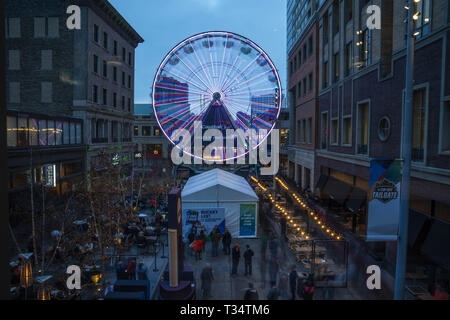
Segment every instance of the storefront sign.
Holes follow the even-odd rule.
[[[368,211],[367,234],[367,241],[393,241],[397,240],[398,232],[399,215],[400,207],[400,192],[401,170],[401,160],[377,159],[370,160],[370,187],[368,195]]]
[[[219,227],[221,234],[223,234],[225,227],[225,208],[203,208],[201,209],[184,209],[182,214],[183,228],[183,235],[184,239],[187,239],[190,232],[194,225],[198,233],[203,229],[207,237],[216,225]]]
[[[54,164],[48,164],[43,166],[43,181],[44,187],[52,188],[56,187],[56,165]]]
[[[240,218],[239,223],[240,236],[243,237],[255,237],[256,235],[256,204],[241,204],[240,207]]]

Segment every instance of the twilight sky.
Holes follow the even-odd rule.
[[[284,92],[286,87],[286,0],[108,0],[116,8],[137,32],[144,38],[145,42],[139,45],[136,51],[135,96],[135,103],[151,103],[150,95],[152,83],[157,69],[164,57],[173,47],[186,38],[197,33],[208,31],[229,31],[245,36],[263,48],[270,57],[279,71]]]

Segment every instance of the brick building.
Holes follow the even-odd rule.
[[[131,131],[133,120],[134,83],[134,50],[143,40],[107,0],[98,0],[88,1],[82,0],[72,1],[69,5],[78,5],[81,9],[81,30],[69,30],[66,25],[68,2],[63,0],[55,0],[43,5],[37,1],[27,0],[18,2],[7,0],[5,6],[6,15],[5,30],[7,46],[7,63],[8,67],[7,82],[8,109],[22,111],[78,118],[83,120],[84,127],[82,141],[89,146],[87,154],[87,167],[94,162],[99,150],[110,150],[111,157],[130,157],[132,152]]]
[[[317,148],[314,176],[318,182],[316,191],[324,198],[331,198],[333,205],[359,214],[357,233],[364,236],[366,221],[366,195],[369,188],[369,160],[373,158],[401,158],[402,118],[404,105],[406,29],[405,21],[407,14],[403,1],[381,0],[355,0],[325,1],[319,12],[319,48],[318,72],[319,76]],[[421,13],[415,23],[417,33],[415,43],[413,133],[412,140],[411,205],[409,231],[409,268],[416,264],[449,271],[450,261],[448,250],[439,249],[439,241],[447,240],[450,229],[450,113],[450,27],[449,3],[444,0],[421,0],[415,4],[414,10]],[[367,26],[367,8],[371,5],[378,5],[381,9],[381,29],[370,30]],[[377,256],[391,265],[395,264],[395,242],[377,245]]]

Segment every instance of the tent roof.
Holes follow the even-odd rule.
[[[245,179],[238,175],[216,168],[190,178],[189,179],[183,189],[181,194],[182,198],[193,199],[195,194],[200,193],[198,199],[215,201],[217,199],[211,199],[209,192],[206,192],[207,189],[214,189],[219,190],[225,188],[232,192],[233,196],[230,195],[230,199],[226,199],[227,197],[224,193],[220,192],[220,198],[224,200],[258,200],[258,197]],[[243,195],[242,199],[235,198],[237,192]]]

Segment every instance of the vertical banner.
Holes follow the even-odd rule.
[[[256,204],[240,204],[240,215],[239,226],[240,234],[239,232],[240,237],[256,237]]]
[[[193,227],[198,235],[202,229],[205,233],[207,237],[216,225],[217,225],[222,235],[225,229],[225,208],[206,208],[204,209],[183,209],[183,235],[184,239],[188,239],[188,235],[191,231]]]
[[[397,240],[400,208],[401,168],[401,160],[390,159],[370,159],[370,187],[368,195],[368,204],[367,241],[393,241]]]

